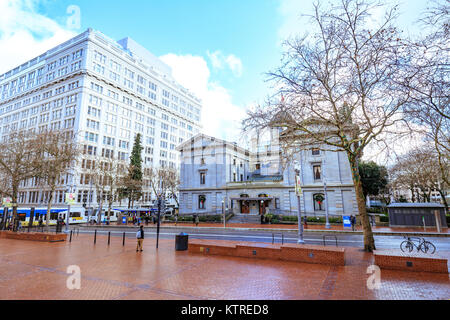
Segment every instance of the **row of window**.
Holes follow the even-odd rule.
[[[122,65],[111,59],[109,62],[109,72],[108,74],[107,63],[107,57],[96,49],[94,52],[94,60],[92,66],[94,71],[104,76],[109,76],[110,79],[142,95],[147,96],[152,100],[157,101],[158,85],[138,74],[136,78],[136,73],[127,68],[122,68]],[[188,117],[197,121],[200,121],[200,108],[194,106],[179,98],[165,89],[161,89],[161,102],[164,106],[169,107],[178,112]],[[123,74],[123,80],[121,78]]]
[[[80,49],[72,53],[72,61],[74,61],[71,65],[67,65],[69,61],[69,54],[59,59],[59,63],[55,61],[48,63],[46,67],[41,67],[28,73],[28,74],[12,80],[9,82],[4,84],[2,88],[1,98],[5,99],[18,93],[20,93],[33,87],[44,83],[44,81],[51,81],[57,78],[80,69],[81,67],[81,60],[74,62],[83,56],[83,49]],[[45,78],[43,77],[46,72]],[[60,68],[57,69],[58,65]]]

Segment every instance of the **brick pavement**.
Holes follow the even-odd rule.
[[[190,254],[186,251],[176,253],[173,240],[160,239],[159,250],[155,250],[155,239],[145,239],[144,253],[136,253],[135,239],[126,239],[126,246],[122,248],[122,239],[114,236],[108,248],[106,236],[98,236],[96,246],[91,235],[79,235],[70,243],[43,243],[5,239],[0,239],[0,299],[49,300],[132,300],[136,299],[163,300],[237,300],[300,300],[341,299],[358,300],[381,299],[450,299],[449,275],[407,272],[391,270],[381,270],[382,285],[379,290],[369,290],[366,285],[367,277],[366,268],[373,263],[373,255],[354,248],[347,248],[346,266],[332,266],[283,261],[251,259],[237,257],[207,256]],[[69,265],[78,265],[81,269],[81,290],[70,290],[66,288],[67,277],[66,270]]]

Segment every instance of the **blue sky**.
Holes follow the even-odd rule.
[[[265,73],[279,66],[282,52],[281,41],[294,33],[302,33],[308,30],[308,20],[299,19],[300,13],[311,13],[312,1],[302,0],[131,0],[124,1],[82,0],[0,0],[0,45],[1,73],[26,61],[89,27],[100,31],[116,40],[129,36],[176,69],[174,77],[204,100],[205,133],[228,139],[236,140],[239,119],[245,115],[245,109],[263,100],[270,93],[269,84],[265,82]],[[406,0],[400,3],[401,18],[399,22],[401,27],[412,32],[418,32],[418,26],[414,23],[427,3],[423,0]],[[81,14],[80,28],[73,29],[67,26],[67,20],[70,16],[66,9],[71,5],[79,6]]]

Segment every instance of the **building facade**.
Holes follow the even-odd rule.
[[[201,101],[175,81],[168,66],[132,39],[126,38],[116,42],[97,31],[89,30],[0,76],[0,136],[15,130],[30,130],[35,132],[63,129],[73,132],[82,150],[82,154],[72,174],[62,177],[61,184],[54,197],[57,206],[64,204],[64,194],[70,188],[76,193],[78,204],[96,203],[98,199],[89,172],[95,158],[116,158],[128,162],[136,134],[140,133],[142,137],[144,167],[177,167],[179,163],[179,153],[175,147],[201,130]],[[45,204],[48,194],[34,178],[22,182],[19,198],[20,206]],[[140,205],[151,203],[150,186],[146,185]]]
[[[301,190],[300,197],[300,206],[303,216],[323,216],[328,212],[329,216],[337,216],[357,214],[358,210],[349,162],[344,152],[321,151],[319,147],[299,152],[287,164],[280,155],[280,149],[274,138],[276,135],[273,130],[269,140],[262,144],[253,140],[249,150],[230,142],[200,134],[186,141],[177,148],[181,153],[180,177],[181,183],[179,190],[180,214],[219,214],[227,209],[237,215],[258,215],[269,213],[288,215],[297,215],[299,202],[295,189],[296,169],[300,169]]]

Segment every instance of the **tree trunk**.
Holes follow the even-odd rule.
[[[366,203],[365,203],[363,190],[358,168],[358,163],[355,157],[351,155],[348,156],[352,172],[352,176],[355,187],[356,198],[358,207],[358,211],[360,216],[363,229],[364,243],[364,251],[368,252],[372,252],[376,250],[375,243],[372,230],[366,208]]]
[[[448,206],[448,201],[447,203],[445,195],[442,190],[439,189],[438,192],[439,192],[443,203],[445,207],[446,215],[449,211],[447,210],[449,209]]]
[[[413,204],[414,203],[416,202],[416,197],[414,192],[414,188],[410,188],[410,189],[412,196],[412,200],[411,198]]]
[[[49,232],[49,224],[51,212],[51,209],[53,197],[53,191],[50,191],[49,193],[49,197],[47,206],[46,223],[46,232]]]
[[[98,211],[97,215],[98,217],[97,224],[100,225],[101,225],[102,208],[103,202],[103,193],[100,197],[100,202]]]
[[[17,205],[18,195],[18,184],[14,184],[16,185],[13,185],[11,198],[13,207],[12,212],[12,217],[11,222],[12,228],[14,228],[16,220],[17,220],[17,209],[18,203]]]

